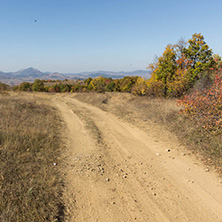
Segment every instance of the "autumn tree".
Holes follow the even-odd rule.
[[[120,86],[121,80],[119,79],[115,79],[114,82],[115,83],[114,90],[116,92],[120,92],[121,91]]]
[[[115,90],[115,86],[116,86],[115,82],[112,80],[111,81],[107,83],[106,87],[106,91],[111,92]]]
[[[71,85],[67,84],[59,84],[60,90],[60,92],[70,92],[71,88]]]
[[[106,83],[105,82],[105,78],[101,76],[100,77],[94,78],[92,79],[89,85],[89,87],[93,89],[94,91],[101,92],[105,92]]]
[[[123,92],[131,92],[131,90],[134,84],[136,83],[138,76],[128,76],[124,77],[124,78],[120,80],[120,91]]]
[[[222,112],[222,72],[220,71],[221,72],[216,72],[216,74],[214,78],[214,82],[211,85],[211,86],[206,89],[202,91],[195,91],[194,93],[187,95],[181,100],[178,102],[182,105],[183,109],[180,111],[185,114],[193,120],[198,122],[201,126],[202,127],[206,129],[215,135],[220,134],[222,133],[222,120],[221,116]]]
[[[184,49],[186,48],[186,41],[182,38],[174,45],[174,49],[176,53],[176,69],[173,80],[169,82],[168,86],[169,88],[169,95],[171,96],[178,97],[182,96],[187,90],[188,88],[188,81],[189,77],[188,76],[187,65],[186,60],[187,60],[184,53]]]
[[[86,85],[87,87],[89,85],[92,80],[92,78],[90,77],[86,79],[85,78],[84,82]]]
[[[154,63],[150,64],[149,68],[153,71],[151,81],[160,81],[162,84],[164,92],[163,93],[165,98],[167,95],[169,87],[169,83],[174,79],[175,72],[177,67],[176,66],[176,53],[175,48],[171,45],[167,45],[167,46],[164,51],[162,56],[158,58],[158,59],[157,63]]]
[[[181,96],[197,83],[197,81],[199,85],[200,79],[204,82],[208,82],[208,79],[211,79],[213,71],[216,67],[218,69],[222,65],[220,57],[217,55],[213,56],[212,50],[209,47],[204,40],[204,36],[200,34],[194,34],[191,39],[189,39],[187,43],[182,39],[178,41],[178,43],[174,45],[168,45],[165,50],[162,56],[159,57],[156,62],[152,63],[149,67],[152,71],[152,76],[148,82],[148,91],[155,94],[156,92],[159,97],[163,89],[163,96]]]
[[[213,58],[213,53],[211,49],[209,49],[209,47],[204,40],[203,34],[202,36],[201,33],[197,34],[195,33],[192,37],[192,38],[188,40],[188,47],[184,48],[183,52],[186,58],[186,64],[188,64],[188,68],[190,76],[190,88],[194,85],[196,81],[200,79],[204,73],[204,71],[208,71],[210,68],[214,66],[215,62]]]
[[[60,92],[60,88],[58,84],[57,83],[53,85],[53,88],[55,92]]]
[[[185,40],[185,39],[182,38],[178,40],[178,41],[174,46],[176,53],[177,59],[179,59],[183,57],[184,57],[184,49],[185,49],[187,44]]]
[[[132,88],[131,93],[135,95],[139,95],[142,96],[146,95],[147,91],[148,88],[146,83],[144,79],[145,78],[138,77],[136,82]]]
[[[213,68],[217,70],[222,68],[222,59],[220,55],[218,54],[214,54],[213,56],[215,63],[215,68]]]

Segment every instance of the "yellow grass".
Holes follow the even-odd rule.
[[[58,167],[61,161],[59,157],[60,156],[61,142],[59,126],[60,120],[57,115],[56,110],[45,104],[44,100],[38,100],[37,102],[29,96],[9,95],[5,94],[0,96],[0,221],[56,221],[62,217],[62,203],[60,199],[62,182],[60,178]],[[57,164],[55,167],[53,163]]]

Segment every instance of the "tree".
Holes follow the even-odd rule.
[[[120,80],[120,91],[123,92],[131,92],[131,90],[134,84],[136,83],[138,76],[128,76],[124,77],[124,78]]]
[[[92,80],[92,78],[90,77],[86,79],[85,78],[84,82],[86,85],[87,87],[89,85]]]
[[[106,83],[105,82],[105,78],[101,76],[100,77],[94,78],[92,79],[89,85],[89,87],[93,89],[94,91],[101,92],[105,92]]]
[[[32,89],[31,83],[27,82],[24,82],[20,84],[18,88],[18,90],[23,91],[31,91]]]
[[[132,88],[131,93],[137,95],[143,96],[146,95],[147,91],[148,88],[146,83],[144,79],[140,77],[138,77],[136,82]]]
[[[70,92],[71,86],[68,84],[61,84],[60,82],[59,86],[60,88],[60,92]]]
[[[217,70],[222,68],[222,59],[220,55],[218,54],[214,54],[213,56],[215,63],[215,69],[217,69]]]
[[[195,82],[201,78],[204,72],[204,71],[208,71],[210,68],[214,66],[215,62],[212,55],[213,54],[211,49],[209,49],[209,47],[204,40],[204,36],[200,34],[202,33],[196,34],[197,33],[193,34],[191,39],[188,40],[188,47],[183,49],[184,54],[186,58],[186,64],[188,64],[187,68],[188,68],[190,75],[190,87],[192,87],[195,83]]]
[[[120,92],[121,90],[120,91],[120,86],[121,80],[119,79],[115,79],[114,81],[115,85],[114,90],[116,92]]]
[[[177,43],[177,44],[174,45],[175,50],[177,55],[177,59],[181,59],[184,55],[184,50],[186,46],[187,43],[186,42],[182,37]]]
[[[168,45],[165,49],[162,56],[156,59],[154,63],[150,64],[148,68],[152,69],[152,75],[148,82],[147,82],[149,94],[157,96],[161,96],[163,94],[165,97],[170,96],[179,96],[183,95],[186,91],[193,87],[197,82],[207,82],[212,76],[213,70],[218,69],[222,66],[221,58],[216,54],[213,58],[212,51],[206,43],[204,39],[203,35],[195,33],[192,38],[188,40],[187,45],[183,39],[180,39],[177,44],[173,45]]]
[[[111,92],[115,90],[115,83],[112,79],[106,86],[106,90],[109,92]]]
[[[35,79],[34,83],[32,85],[32,90],[34,91],[38,91],[39,92],[44,91],[44,85],[43,81],[39,79]]]
[[[160,81],[164,86],[164,92],[163,92],[165,97],[167,96],[167,92],[169,88],[168,84],[174,79],[175,72],[177,68],[176,63],[176,53],[175,48],[171,45],[167,45],[167,46],[164,51],[162,56],[158,58],[158,60],[156,64],[150,64],[149,68],[151,68],[153,70],[151,79],[155,81]]]

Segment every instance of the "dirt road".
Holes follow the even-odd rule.
[[[77,222],[86,221],[112,222],[133,221],[180,221],[211,222],[222,221],[222,186],[221,179],[212,173],[207,171],[201,164],[191,156],[175,141],[167,134],[160,132],[158,137],[152,131],[152,125],[147,126],[151,129],[149,134],[133,126],[110,113],[88,104],[78,101],[77,99],[66,96],[62,97],[58,96],[52,99],[53,104],[60,110],[63,119],[67,127],[66,136],[67,145],[69,149],[67,155],[67,164],[64,169],[67,173],[66,176],[64,198],[67,208],[67,212],[71,215],[68,220]]]

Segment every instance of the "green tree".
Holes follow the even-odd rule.
[[[116,79],[114,80],[113,80],[115,84],[114,91],[116,92],[120,92],[121,90],[120,91],[120,86],[121,80],[120,79]]]
[[[106,90],[109,92],[111,92],[115,90],[115,86],[116,86],[114,81],[112,79],[106,86]]]
[[[203,35],[195,33],[196,34],[193,34],[191,39],[188,40],[188,47],[183,50],[185,56],[187,60],[186,62],[190,75],[190,88],[194,85],[196,81],[200,79],[204,73],[204,71],[207,71],[216,64],[213,57],[213,53],[211,49],[209,49],[209,47],[204,40],[204,39]]]
[[[24,82],[20,84],[18,88],[18,90],[23,91],[31,91],[32,90],[31,83],[27,82]]]
[[[55,92],[60,92],[60,87],[57,83],[53,85],[52,88],[53,88]]]
[[[152,73],[152,80],[162,82],[164,90],[164,95],[166,98],[169,87],[169,84],[174,78],[177,67],[176,60],[176,53],[175,48],[171,45],[167,45],[167,46],[164,51],[162,56],[158,58],[157,62],[155,63],[150,64],[149,68],[151,68],[153,72]]]
[[[59,84],[60,90],[60,92],[70,92],[71,88],[72,87],[68,84]]]
[[[44,91],[44,82],[43,81],[39,79],[35,79],[34,83],[32,85],[32,90],[34,91],[38,91],[39,92]]]

